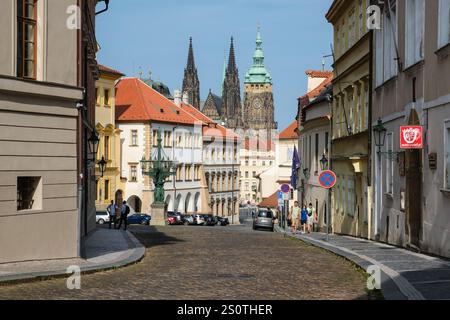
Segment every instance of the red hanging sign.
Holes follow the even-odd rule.
[[[403,149],[423,149],[423,127],[421,126],[401,126],[400,129],[400,148]]]

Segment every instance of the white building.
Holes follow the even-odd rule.
[[[181,92],[175,92],[175,103],[194,117],[204,123],[203,130],[203,158],[202,175],[206,189],[204,200],[205,205],[209,208],[209,212],[215,215],[229,218],[230,223],[234,224],[239,223],[239,207],[238,203],[239,195],[239,172],[240,164],[239,159],[240,137],[232,131],[218,124],[213,120],[192,106],[181,102],[179,96]]]
[[[149,177],[143,176],[140,161],[144,156],[147,160],[153,157],[157,146],[158,130],[161,134],[164,153],[167,158],[178,165],[174,168],[175,175],[169,178],[165,185],[165,199],[169,211],[178,211],[182,213],[191,213],[208,211],[202,200],[202,177],[201,173],[202,157],[202,128],[204,123],[195,118],[159,93],[137,78],[125,78],[117,83],[116,106],[116,120],[121,131],[122,149],[122,176],[126,179],[124,197],[136,212],[150,212],[150,207],[153,202],[153,194],[154,186]]]

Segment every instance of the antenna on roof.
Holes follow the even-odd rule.
[[[139,73],[139,77],[142,81],[143,70],[142,72],[142,68],[143,67],[139,66],[139,71],[138,75]]]
[[[148,72],[149,76],[149,80],[151,81],[152,76],[152,72],[150,68]]]
[[[323,55],[322,58],[322,71],[325,71],[325,58],[333,57],[333,54],[329,54],[327,55]]]

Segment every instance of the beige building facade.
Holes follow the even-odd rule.
[[[97,161],[104,159],[106,162],[105,172],[101,173],[97,165],[96,172],[97,195],[96,206],[96,210],[105,210],[113,199],[119,206],[125,198],[124,189],[124,184],[121,177],[121,130],[116,126],[115,117],[116,108],[115,107],[115,83],[123,74],[110,68],[99,65],[100,76],[96,83],[96,129],[99,135],[100,140],[99,145],[99,151],[97,154]]]
[[[450,0],[391,0],[382,8],[383,15],[381,29],[374,32],[375,53],[374,57],[373,124],[375,126],[379,118],[386,131],[385,143],[379,148],[373,144],[374,226],[374,238],[384,242],[450,258],[450,218],[449,214],[450,200],[450,61]],[[422,125],[424,133],[424,148],[417,150],[400,150],[400,125]]]
[[[0,100],[0,263],[34,260],[70,258],[79,256],[82,231],[77,190],[78,180],[77,149],[78,103],[83,100],[78,63],[82,63],[77,54],[80,47],[79,31],[67,28],[67,7],[78,4],[76,0],[19,1],[5,0],[0,3]]]

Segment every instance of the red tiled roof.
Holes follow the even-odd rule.
[[[307,76],[308,75],[322,75],[317,77],[320,78],[326,78],[325,80],[321,82],[321,84],[309,92],[299,98],[298,99],[301,106],[305,106],[305,105],[309,104],[309,102],[318,96],[322,91],[325,88],[331,83],[334,77],[334,76],[333,72],[327,71],[319,71],[310,70],[306,71]]]
[[[264,198],[262,202],[259,205],[258,203],[258,207],[264,207],[273,208],[277,208],[278,206],[278,191],[274,193],[274,194],[267,198]]]
[[[102,72],[117,75],[121,77],[125,75],[119,71],[116,70],[100,64],[98,64],[98,65],[100,72]]]
[[[298,134],[296,131],[296,130],[298,127],[298,122],[296,121],[292,122],[287,128],[280,133],[278,137],[280,139],[296,139],[298,138]]]
[[[147,121],[172,122],[180,124],[193,125],[199,120],[177,106],[171,101],[139,79],[135,78],[126,78],[120,80],[116,85],[116,121]]]
[[[324,71],[312,70],[308,70],[304,73],[309,76],[313,78],[328,78],[333,77],[333,72],[331,71]]]
[[[228,139],[237,139],[240,137],[232,131],[218,124],[213,120],[191,105],[182,103],[181,108],[195,118],[201,121],[207,125],[203,127],[203,135],[207,137],[220,137]]]

